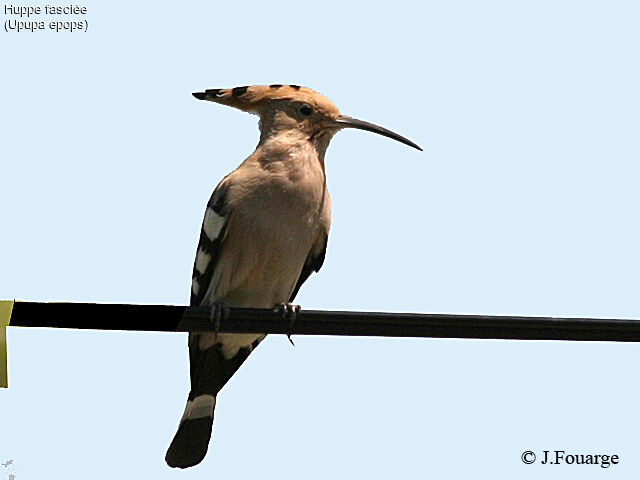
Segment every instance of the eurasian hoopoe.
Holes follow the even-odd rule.
[[[198,99],[224,104],[260,116],[260,140],[256,150],[242,164],[219,183],[212,194],[206,208],[194,265],[191,290],[191,305],[208,305],[218,316],[225,307],[271,308],[282,304],[287,311],[301,286],[313,271],[319,271],[324,261],[330,224],[330,201],[327,189],[324,164],[325,152],[333,135],[343,128],[356,128],[384,135],[421,150],[415,143],[382,127],[342,115],[327,98],[309,89],[294,85],[269,85],[206,90],[192,94]],[[265,336],[261,334],[193,333],[189,335],[191,390],[178,430],[166,454],[166,461],[170,466],[184,468],[198,464],[206,454],[211,434],[217,394]]]

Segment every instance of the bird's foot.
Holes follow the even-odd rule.
[[[217,340],[217,337],[220,326],[221,320],[226,320],[229,316],[230,312],[229,308],[225,303],[220,301],[216,301],[211,306],[210,311],[210,315],[209,320],[214,326],[214,339]]]
[[[277,309],[281,316],[284,320],[288,321],[288,329],[287,338],[293,346],[296,346],[291,338],[291,333],[301,310],[301,307],[288,302],[277,305]]]

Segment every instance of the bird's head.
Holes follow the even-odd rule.
[[[271,85],[267,86],[246,86],[227,89],[209,89],[202,92],[194,92],[193,96],[201,100],[207,100],[237,108],[260,116],[261,141],[273,135],[292,130],[302,133],[315,143],[322,143],[326,145],[335,133],[344,128],[355,128],[380,134],[396,140],[417,149],[422,150],[419,146],[401,135],[374,124],[342,115],[332,102],[324,96],[310,89],[294,85]]]

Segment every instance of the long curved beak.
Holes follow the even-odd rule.
[[[394,132],[382,127],[369,122],[364,121],[343,115],[341,115],[334,121],[336,128],[354,128],[364,130],[382,135],[395,140],[422,151],[422,148],[408,139]]]

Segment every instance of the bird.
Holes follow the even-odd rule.
[[[207,90],[191,93],[195,98],[228,106],[259,116],[260,139],[256,148],[238,167],[222,179],[211,195],[206,207],[193,267],[190,306],[210,306],[213,321],[218,321],[230,307],[263,308],[281,308],[284,318],[294,318],[299,308],[292,304],[301,286],[312,273],[320,270],[324,262],[330,225],[330,202],[325,173],[325,153],[334,134],[343,129],[354,128],[380,134],[420,150],[419,146],[401,135],[374,124],[343,115],[329,99],[311,89],[297,85],[271,84]],[[193,331],[189,333],[190,389],[186,406],[177,430],[164,459],[171,468],[186,468],[199,464],[206,455],[211,437],[216,400],[219,392],[267,334],[237,334]]]

